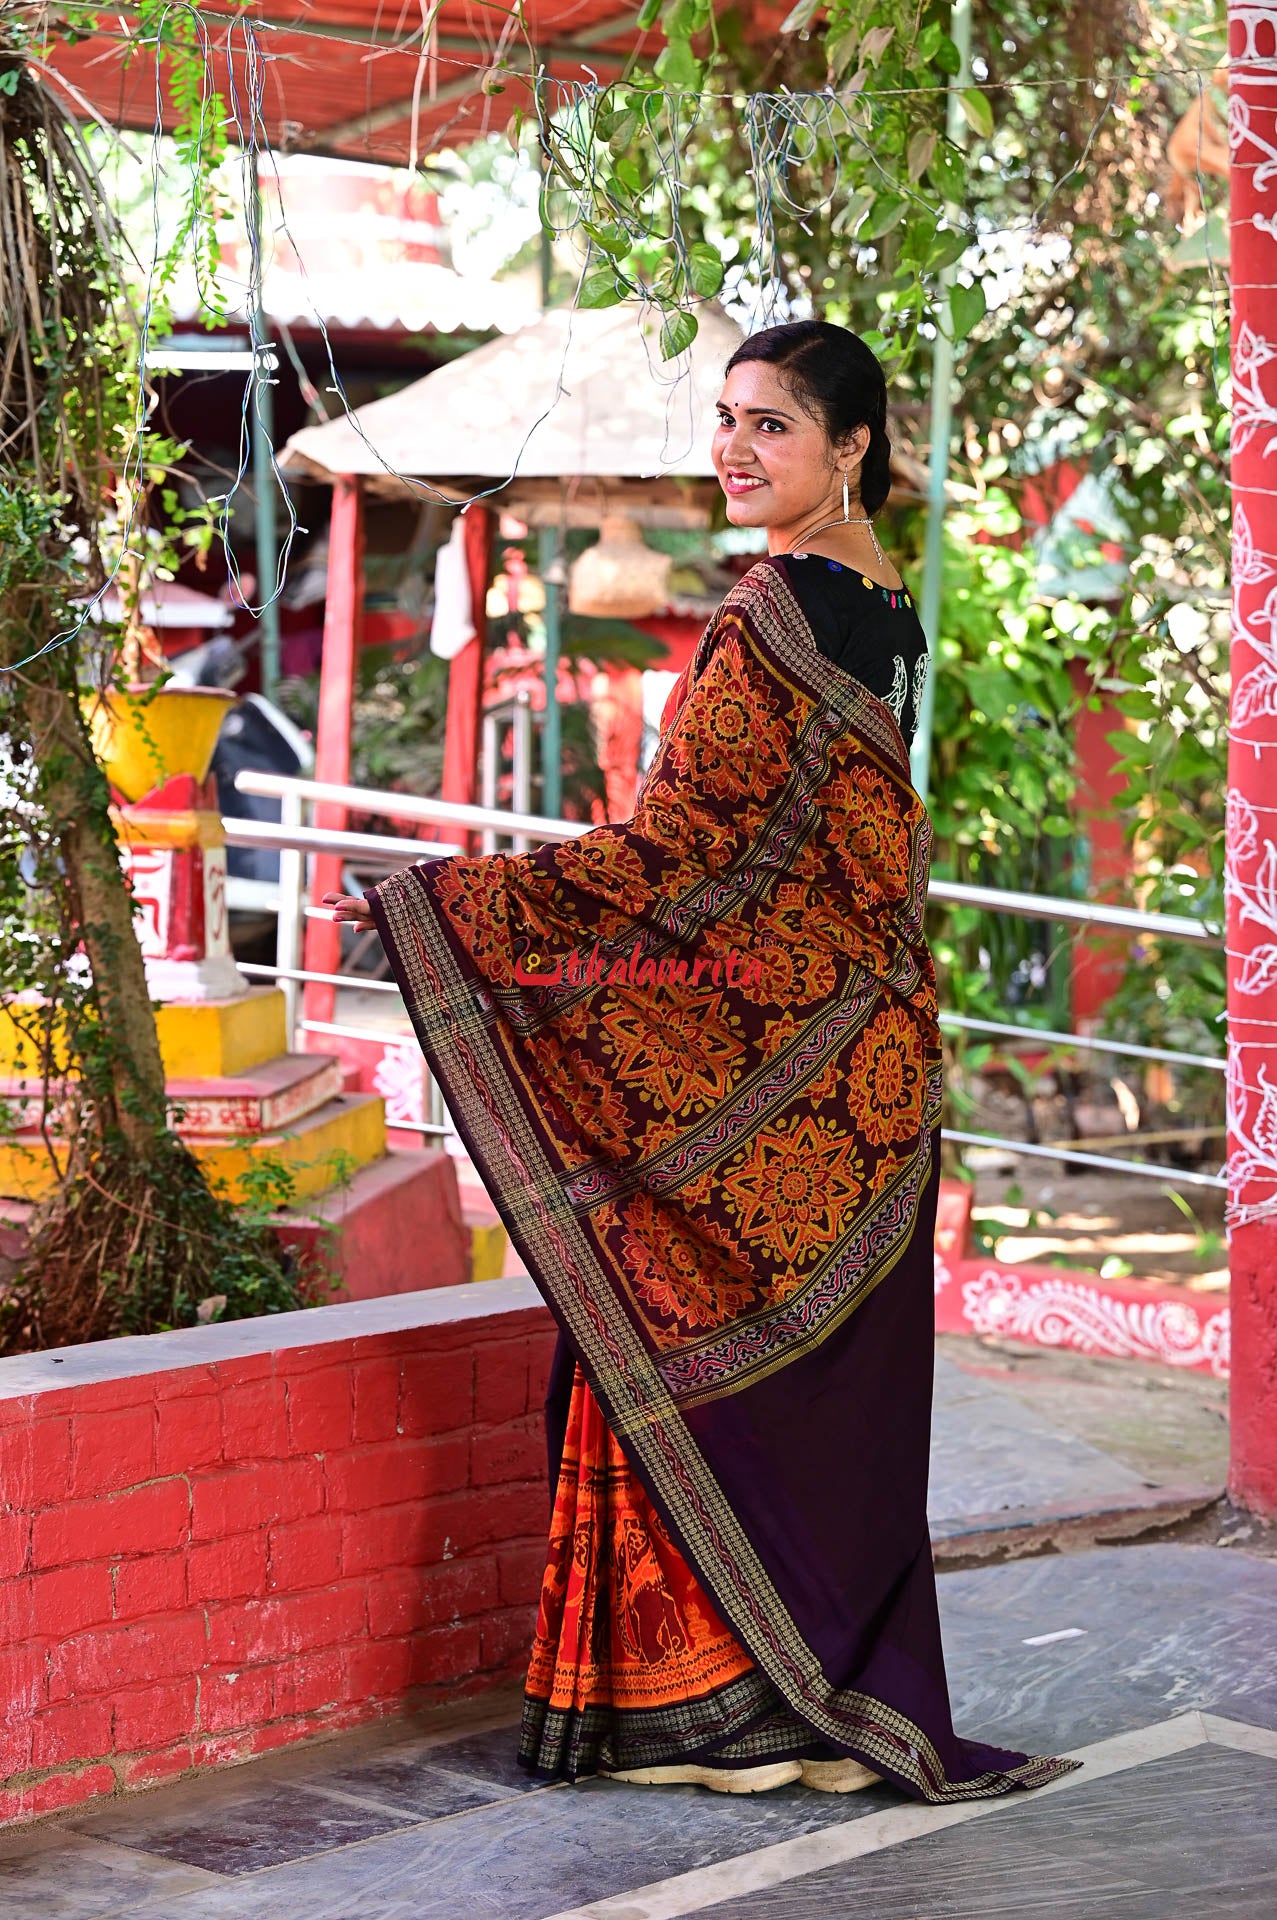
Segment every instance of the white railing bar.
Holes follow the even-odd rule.
[[[445,822],[545,840],[569,840],[592,830],[591,825],[409,795],[292,778],[249,769],[236,777],[237,790],[258,796],[283,798],[289,794],[400,818]],[[985,888],[953,881],[932,879],[928,895],[933,903],[973,907],[1029,918],[1095,925],[1221,947],[1222,936],[1190,916],[1138,911],[1105,903]],[[428,849],[425,842],[411,844],[419,860]],[[251,844],[287,844],[255,838]],[[306,843],[322,848],[322,840]]]
[[[428,1135],[455,1136],[455,1129],[446,1125],[434,1123],[420,1123],[387,1118],[385,1122],[387,1129]]]
[[[1064,921],[1110,927],[1218,947],[1223,946],[1223,936],[1190,916],[1137,911],[1104,903],[986,888],[934,878],[929,885],[929,900],[934,904],[967,906],[1034,919]]]
[[[455,845],[305,826],[288,827],[280,823],[254,821],[234,816],[222,816],[227,844],[306,852],[352,855],[376,853],[403,859],[412,864],[431,859],[442,859],[462,854],[465,850]]]
[[[236,790],[261,797],[282,798],[291,792],[306,800],[336,803],[353,810],[383,814],[389,817],[523,833],[541,839],[570,840],[592,830],[591,822],[575,822],[419,796],[288,777],[252,769],[242,771],[236,778]]]
[[[409,1030],[403,1032],[376,1027],[357,1027],[353,1025],[312,1020],[303,1018],[296,1025],[303,1031],[325,1034],[335,1037],[371,1042],[385,1046],[403,1042],[414,1038]]]
[[[361,976],[332,974],[239,961],[239,970],[251,976],[289,980],[295,982],[330,985],[341,988],[353,988],[399,994],[397,983],[365,978]]]
[[[1081,1150],[1036,1144],[980,1134],[944,1129],[941,1138],[954,1144],[1005,1149],[1016,1154],[1070,1162],[1098,1169],[1157,1178],[1172,1186],[1187,1184],[1227,1190],[1227,1182],[1224,1177],[1160,1166],[1149,1163],[1087,1153]]]
[[[966,1031],[979,1032],[1077,1049],[1102,1051],[1171,1065],[1200,1066],[1222,1072],[1226,1071],[1227,1063],[1224,1058],[1142,1046],[1138,1044],[1112,1041],[1097,1037],[1069,1034],[1019,1025],[995,1022],[942,1012],[939,1017],[941,1025],[955,1027]]]

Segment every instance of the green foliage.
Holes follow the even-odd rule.
[[[171,445],[142,441],[137,327],[123,295],[115,229],[96,192],[92,157],[57,99],[25,60],[24,23],[6,20],[0,32],[0,69],[18,77],[0,93],[0,162],[6,187],[0,294],[11,350],[0,356],[0,406],[7,428],[0,450],[0,738],[4,743],[5,827],[0,836],[0,1006],[22,1035],[19,1063],[49,1157],[52,1190],[36,1210],[27,1252],[0,1310],[0,1349],[9,1351],[188,1323],[210,1292],[224,1295],[228,1313],[272,1311],[301,1302],[269,1234],[212,1194],[195,1160],[167,1124],[161,1056],[110,811],[110,791],[88,741],[82,705],[120,672],[111,641],[86,624],[83,602],[115,574],[134,609],[149,568],[163,569],[181,543],[206,540],[212,524],[188,521],[167,496]],[[156,538],[151,538],[141,507],[148,488],[159,494]],[[5,1126],[20,1127],[24,1102],[8,1102]]]

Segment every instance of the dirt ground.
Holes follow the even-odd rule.
[[[1206,1293],[1225,1293],[1228,1286],[1227,1251],[1222,1226],[1223,1192],[1176,1183],[1175,1170],[1167,1168],[1165,1180],[1103,1173],[1002,1154],[997,1165],[984,1164],[977,1169],[973,1221],[996,1246],[996,1257],[1007,1263],[1040,1263],[1104,1276],[1182,1285]],[[1169,1195],[1176,1192],[1196,1216],[1190,1219]]]

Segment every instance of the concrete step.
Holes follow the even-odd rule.
[[[341,1061],[335,1056],[316,1053],[282,1054],[241,1074],[214,1079],[179,1078],[166,1081],[170,1123],[183,1136],[252,1134],[283,1131],[345,1091]]]
[[[507,1232],[477,1170],[467,1156],[453,1156],[463,1216],[472,1234],[474,1280],[503,1278],[509,1265],[510,1250]],[[522,1271],[521,1261],[516,1269]]]
[[[287,1171],[293,1182],[290,1204],[307,1200],[335,1186],[385,1154],[384,1104],[378,1095],[337,1095],[284,1129],[238,1140],[212,1137],[194,1137],[188,1143],[213,1184],[238,1203],[248,1199],[272,1163]]]
[[[196,1079],[241,1075],[285,1053],[287,1042],[284,994],[279,988],[261,987],[231,999],[196,1002],[169,1002],[156,1005],[155,1012],[164,1069],[167,1077]]]
[[[336,1289],[317,1295],[317,1302],[358,1299],[458,1285],[485,1276],[473,1271],[471,1230],[464,1219],[453,1158],[446,1150],[391,1149],[381,1158],[359,1170],[348,1185],[276,1215],[274,1227],[283,1244],[296,1250],[304,1268],[337,1281]]]

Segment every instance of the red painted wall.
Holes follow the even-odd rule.
[[[542,1405],[553,1342],[552,1320],[527,1282],[489,1284],[310,1312],[261,1321],[109,1343],[0,1364],[0,1819],[10,1822],[249,1755],[432,1698],[452,1698],[519,1675],[531,1642],[549,1518]],[[102,1367],[118,1351],[119,1377],[59,1380]]]

